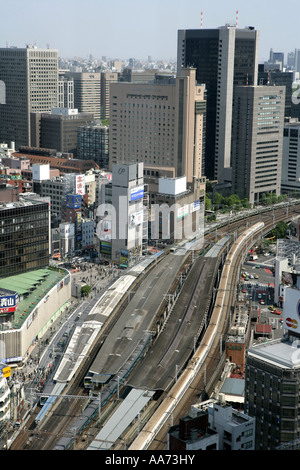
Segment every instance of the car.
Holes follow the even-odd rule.
[[[259,277],[256,273],[254,277],[256,279],[258,279]]]
[[[273,306],[269,306],[268,309],[274,311],[275,309],[275,307]]]
[[[250,274],[250,279],[254,279],[254,275],[252,274]]]
[[[264,305],[265,303],[263,299],[259,299],[261,300],[259,301],[261,305]]]
[[[259,269],[260,267],[260,265],[256,265],[255,267]]]
[[[277,315],[281,315],[282,312],[276,309],[275,308],[272,312],[272,313]]]

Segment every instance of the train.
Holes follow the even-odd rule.
[[[228,276],[231,267],[236,254],[246,241],[263,229],[264,223],[260,222],[243,232],[232,245],[224,265],[217,295],[215,301],[215,306],[210,321],[201,341],[201,343],[187,367],[181,375],[168,396],[132,444],[132,450],[142,450],[148,447],[161,427],[185,392],[189,384],[195,377],[207,356],[212,343],[216,335],[221,316]],[[54,450],[67,450],[72,448],[76,437],[81,434],[94,419],[99,412],[99,407],[105,405],[108,401],[116,392],[119,385],[117,378],[113,378],[103,394],[101,392],[101,405],[96,397],[87,407],[78,420],[73,423],[71,431],[61,438],[54,448]],[[163,253],[159,253],[159,258]]]
[[[242,233],[233,244],[229,252],[222,271],[219,287],[215,301],[215,305],[208,325],[200,344],[185,370],[182,373],[175,384],[172,388],[163,402],[155,412],[130,446],[128,450],[147,450],[153,440],[171,414],[202,366],[209,352],[217,333],[223,311],[226,290],[228,285],[228,278],[231,267],[235,258],[246,242],[263,229],[265,223],[261,222],[254,225]]]

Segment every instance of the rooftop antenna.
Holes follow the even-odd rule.
[[[203,22],[203,11],[201,11],[201,28],[202,30]]]
[[[238,10],[236,10],[236,28],[238,28]]]

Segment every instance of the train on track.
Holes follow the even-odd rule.
[[[218,291],[215,302],[215,306],[209,323],[200,345],[186,368],[183,372],[167,397],[147,424],[139,434],[130,448],[140,450],[147,449],[157,433],[171,412],[183,395],[190,383],[198,372],[206,357],[217,332],[218,327],[222,313],[226,288],[228,280],[228,274],[236,255],[240,248],[256,234],[263,229],[264,223],[261,222],[244,231],[233,244],[225,261]],[[67,450],[73,447],[76,436],[80,435],[98,415],[100,407],[105,405],[108,401],[116,392],[119,385],[116,380],[112,380],[108,387],[106,388],[104,396],[101,396],[101,404],[97,398],[93,399],[81,415],[79,419],[73,423],[72,428],[58,442],[53,450]]]
[[[265,223],[261,222],[254,225],[242,233],[233,244],[229,252],[222,271],[219,287],[215,301],[215,306],[210,321],[202,340],[193,357],[165,399],[133,442],[128,450],[146,450],[169,417],[172,412],[203,365],[217,334],[219,325],[223,311],[223,307],[227,288],[230,271],[237,255],[244,246],[249,240],[263,229]]]

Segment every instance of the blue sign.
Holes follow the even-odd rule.
[[[67,208],[73,209],[77,209],[81,208],[81,195],[67,195],[66,198],[66,202]]]
[[[131,190],[131,194],[130,201],[132,201],[143,198],[144,194],[144,186],[140,186]]]
[[[18,300],[18,294],[16,293],[13,295],[5,295],[0,296],[0,308],[4,308],[8,307],[8,308],[12,307],[16,307]]]

